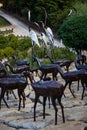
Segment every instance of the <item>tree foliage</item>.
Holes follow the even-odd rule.
[[[84,49],[82,50],[87,50],[87,13],[86,15],[87,9],[87,4],[83,4],[79,3],[79,5],[77,9],[77,14],[72,14],[72,16],[66,19],[58,31],[58,34],[63,41],[64,45],[68,47],[72,48],[76,50],[80,50]],[[77,8],[77,5],[76,6]]]
[[[34,0],[29,1],[31,0],[26,0],[26,3],[25,0],[3,0],[4,5],[4,9],[5,9],[13,13],[19,14],[21,17],[25,17],[27,20],[27,9],[30,9],[31,11],[31,21],[43,21],[44,23],[44,16],[45,18],[44,11],[43,12],[42,7],[45,7],[48,15],[47,21],[47,25],[51,26],[55,31],[57,27],[58,29],[59,27],[62,23],[63,19],[65,18],[68,13],[69,10],[74,2],[73,1],[73,0],[49,0],[51,1],[47,0],[38,0],[34,1]]]

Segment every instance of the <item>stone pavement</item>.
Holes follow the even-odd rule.
[[[83,100],[81,100],[82,88],[80,84],[80,89],[81,90],[77,91],[77,82],[76,82],[72,84],[72,91],[73,89],[75,96],[76,94],[76,98],[73,98],[68,88],[68,86],[65,90],[66,99],[63,95],[62,100],[62,102],[64,106],[65,119],[65,123],[62,122],[61,110],[58,104],[58,123],[57,125],[53,125],[55,124],[54,114],[55,115],[54,109],[52,105],[51,104],[51,108],[49,110],[48,102],[47,100],[46,107],[46,117],[47,118],[43,119],[42,114],[43,111],[42,104],[38,103],[37,105],[36,112],[36,122],[33,121],[33,112],[34,98],[34,94],[33,90],[29,90],[29,86],[28,85],[25,91],[26,95],[29,93],[30,93],[29,97],[26,97],[26,104],[25,108],[21,108],[21,110],[20,111],[16,110],[18,109],[18,100],[16,99],[14,99],[13,95],[10,95],[9,100],[7,101],[10,107],[10,109],[6,108],[5,104],[2,101],[2,108],[0,111],[0,130],[18,130],[16,129],[22,130],[26,129],[31,130],[35,130],[39,129],[44,130],[84,130],[84,126],[85,128],[87,125],[87,92],[85,92],[85,96]],[[58,77],[60,82],[64,83],[63,79],[60,78],[60,76]],[[40,98],[40,99],[42,103],[42,98]],[[16,94],[16,91],[15,92]]]

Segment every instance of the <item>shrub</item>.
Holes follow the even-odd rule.
[[[66,58],[74,60],[75,58],[75,53],[73,52],[68,48],[54,48],[54,57],[52,58],[57,59],[63,59],[65,58],[68,59]]]
[[[14,53],[14,49],[10,47],[6,47],[4,50],[4,53],[7,57],[8,58]]]
[[[0,49],[0,61],[4,56],[4,50],[2,49]]]

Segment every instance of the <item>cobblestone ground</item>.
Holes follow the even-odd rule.
[[[66,97],[63,96],[62,98],[62,102],[64,106],[65,119],[65,123],[62,122],[61,110],[58,104],[58,121],[56,126],[55,124],[55,120],[54,116],[55,114],[53,106],[51,104],[51,108],[49,110],[48,100],[46,103],[46,117],[44,120],[42,116],[43,107],[42,109],[42,104],[38,103],[37,105],[36,112],[36,122],[33,121],[33,114],[34,96],[34,92],[33,90],[29,90],[30,86],[31,85],[27,86],[27,87],[25,91],[26,95],[28,95],[30,93],[29,97],[26,97],[26,107],[20,109],[22,110],[18,111],[18,99],[15,99],[13,95],[11,93],[9,96],[9,100],[7,101],[10,107],[9,109],[7,108],[6,107],[4,103],[2,101],[2,107],[0,111],[0,130],[18,130],[16,129],[23,130],[27,129],[30,130],[35,130],[39,129],[44,130],[84,130],[85,127],[87,127],[87,91],[85,91],[85,95],[83,100],[81,100],[82,88],[81,84],[78,92],[77,89],[77,82],[73,82],[72,87],[72,89],[76,97],[77,98],[73,98],[73,97],[70,92],[67,85],[67,89],[66,87],[65,92]],[[64,80],[61,78],[59,74],[58,75],[58,81],[64,84]],[[42,103],[42,98],[40,98],[40,99]],[[36,79],[37,80],[38,80],[37,76]],[[16,90],[15,93],[16,95]]]

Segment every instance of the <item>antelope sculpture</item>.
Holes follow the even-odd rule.
[[[67,59],[63,59],[55,61],[48,55],[45,55],[45,58],[49,58],[49,60],[50,60],[52,64],[57,64],[61,66],[62,67],[64,67],[65,66],[67,71],[69,71],[69,68],[71,64],[73,61],[74,60]]]
[[[81,65],[86,64],[86,56],[82,54],[78,53],[76,58],[79,62],[79,64],[83,64]]]
[[[66,72],[64,73],[59,65],[58,66],[58,71],[63,79],[65,80],[65,88],[69,83],[69,89],[71,93],[73,96],[74,98],[75,96],[72,91],[71,89],[71,85],[73,81],[77,81],[81,80],[82,85],[83,89],[82,95],[81,99],[83,99],[85,88],[84,84],[86,84],[87,71],[86,73],[85,69],[78,70]]]
[[[29,66],[25,65],[14,67],[13,68],[9,62],[6,62],[5,64],[6,68],[8,66],[11,72],[15,74],[20,73],[22,73],[24,71],[29,71]]]
[[[42,73],[40,79],[42,79],[46,77],[48,73],[51,73],[53,77],[53,80],[57,80],[58,69],[57,68],[57,64],[41,64],[41,63],[38,57],[33,57],[34,61],[36,61],[39,67],[39,69]]]
[[[34,110],[34,121],[36,121],[36,107],[39,97],[42,96],[43,98],[43,118],[45,118],[45,109],[46,101],[47,97],[50,97],[52,102],[52,104],[55,110],[55,126],[57,123],[57,117],[58,107],[57,109],[56,104],[55,100],[57,99],[62,111],[62,114],[63,122],[65,122],[64,112],[63,108],[64,110],[64,108],[61,102],[61,99],[65,89],[66,88],[62,85],[64,84],[59,83],[59,82],[54,80],[48,81],[39,81],[35,82],[31,74],[32,73],[29,73],[29,77],[31,82],[31,85],[35,93],[35,97]]]
[[[21,61],[17,59],[16,55],[14,55],[16,54],[12,55],[12,57],[15,62],[17,66],[26,65],[28,65],[29,67],[30,63],[26,60]]]
[[[83,69],[87,70],[86,57],[87,56],[83,55],[79,54],[78,56],[77,54],[77,57],[74,63],[75,63],[75,66],[77,70]],[[78,91],[79,89],[79,80],[78,82]]]
[[[12,90],[17,89],[18,91],[19,101],[19,105],[18,110],[20,110],[21,104],[21,96],[23,99],[23,107],[25,107],[25,95],[24,90],[26,87],[28,83],[26,79],[27,78],[22,77],[25,75],[21,74],[17,75],[18,74],[8,74],[4,72],[6,71],[3,71],[3,75],[0,75],[0,86],[1,90],[0,101],[0,110],[1,108],[1,101],[3,100],[7,107],[9,108],[8,104],[7,103],[4,98],[4,95],[7,90]]]
[[[10,71],[15,74],[16,74],[29,71],[33,73],[34,72],[35,72],[37,76],[38,73],[38,68],[30,69],[29,66],[25,65],[21,65],[16,67],[12,67],[10,63],[8,62],[6,62],[5,65],[5,67],[9,67]],[[26,79],[27,77],[25,72],[25,74]]]
[[[80,64],[80,60],[78,59],[76,59],[75,62],[75,66],[77,70],[83,69],[87,70],[87,64]]]

